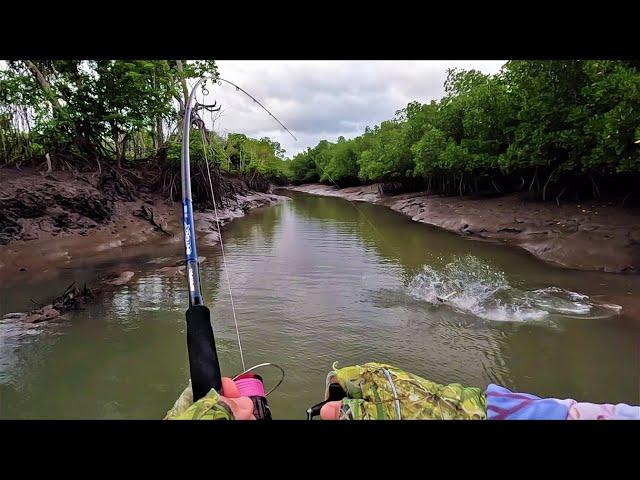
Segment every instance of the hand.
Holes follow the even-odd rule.
[[[222,377],[222,394],[219,398],[229,406],[236,420],[254,420],[256,419],[253,413],[254,406],[252,400],[246,396],[240,396],[240,392],[234,381],[228,377]]]
[[[322,406],[320,412],[320,416],[322,420],[338,420],[341,406],[343,401],[330,401]]]

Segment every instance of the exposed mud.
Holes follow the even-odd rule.
[[[46,177],[34,170],[27,169],[19,170],[0,169],[0,285],[10,285],[22,282],[34,282],[53,277],[62,269],[87,268],[114,258],[128,256],[151,243],[157,247],[175,245],[176,252],[180,252],[182,216],[180,203],[171,201],[159,194],[143,191],[132,192],[119,189],[118,183],[98,175],[75,175],[69,172],[56,172]],[[224,199],[224,207],[217,209],[221,227],[235,218],[243,216],[252,209],[282,201],[286,197],[249,190],[244,183],[236,179],[225,179],[234,185],[234,196]],[[194,213],[198,245],[212,245],[218,243],[220,238],[214,211],[197,209]],[[135,271],[113,272],[89,275],[88,287],[96,295],[132,281]],[[24,321],[37,322],[57,317],[74,306],[56,305],[55,301],[30,312]],[[158,268],[166,268],[181,272],[180,260],[177,256],[158,263]],[[81,285],[73,288],[85,288]]]

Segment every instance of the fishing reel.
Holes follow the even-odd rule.
[[[252,400],[254,408],[253,409],[253,414],[257,420],[272,420],[270,409],[266,397],[263,380],[261,376],[253,373],[244,373],[234,378],[234,381],[239,390],[241,396],[247,396]]]
[[[326,403],[333,401],[339,401],[348,396],[339,383],[329,383],[325,396],[325,400],[307,409],[307,420],[313,420],[314,417],[319,416],[322,408]]]
[[[275,364],[269,363],[263,363],[250,368],[245,372],[234,377],[233,380],[237,386],[241,396],[248,396],[252,400],[254,407],[253,414],[257,420],[272,420],[271,412],[266,397],[278,388],[283,381],[285,374],[284,369]],[[339,401],[348,396],[347,394],[339,383],[333,382],[328,385],[325,396],[325,400],[307,409],[307,420],[311,420],[320,415],[321,408],[327,403],[333,401]],[[272,366],[280,370],[282,375],[278,383],[269,392],[265,393],[263,378],[260,375],[250,372],[262,366]]]
[[[232,378],[238,388],[241,396],[247,396],[252,400],[254,407],[253,414],[257,420],[272,420],[271,413],[266,397],[276,390],[284,380],[285,372],[283,368],[278,365],[271,363],[264,363],[253,366],[244,372]],[[276,367],[281,373],[281,377],[277,384],[272,389],[265,393],[264,383],[263,378],[259,375],[251,372],[259,368],[267,366]]]
[[[272,420],[271,414],[266,397],[277,389],[284,380],[285,373],[283,368],[273,363],[263,363],[250,368],[246,371],[236,376],[232,379],[236,384],[240,392],[240,396],[248,396],[252,400],[254,407],[253,414],[257,420]],[[339,383],[335,382],[328,383],[325,395],[325,400],[307,409],[306,414],[309,421],[320,415],[321,408],[327,403],[333,401],[339,401],[348,396],[347,394]],[[281,377],[277,384],[266,393],[265,393],[263,380],[261,376],[250,372],[256,369],[264,366],[271,366],[279,369],[281,373]]]

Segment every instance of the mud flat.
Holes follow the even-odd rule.
[[[112,195],[98,184],[67,172],[56,172],[46,177],[34,170],[0,169],[0,286],[45,279],[56,274],[59,269],[69,269],[128,255],[138,249],[148,249],[150,245],[161,247],[175,245],[176,252],[182,252],[181,203],[171,201],[159,194],[139,191],[133,199],[128,200]],[[243,189],[242,193],[236,193],[235,198],[226,200],[226,207],[218,210],[221,225],[247,214],[250,210],[282,201],[286,197]],[[195,210],[195,222],[199,245],[214,245],[220,240],[213,210]]]

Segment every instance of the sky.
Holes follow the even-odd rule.
[[[362,134],[366,126],[373,126],[394,117],[396,111],[416,100],[422,103],[444,96],[444,85],[447,68],[477,69],[485,73],[497,73],[506,61],[318,61],[246,61],[218,60],[217,64],[220,76],[245,89],[266,107],[297,137],[297,142],[271,117],[248,97],[229,84],[210,86],[207,102],[215,100],[222,106],[219,118],[215,121],[214,129],[222,134],[236,132],[255,138],[268,137],[280,143],[289,158],[323,139],[335,142],[340,135],[349,138]],[[204,118],[211,127],[209,113]]]

